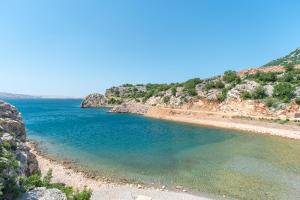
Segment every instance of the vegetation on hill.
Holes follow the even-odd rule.
[[[281,65],[294,64],[292,65],[300,64],[300,48],[297,49],[286,56],[280,58],[272,61],[268,63],[265,65],[263,66],[276,66]]]
[[[119,87],[114,87],[107,90],[106,95],[109,104],[120,104],[124,102],[133,101],[147,103],[157,105],[157,104],[170,105],[181,105],[193,100],[193,99],[204,98],[221,102],[228,99],[228,93],[235,91],[238,91],[240,99],[247,99],[260,100],[270,107],[274,107],[279,104],[292,102],[292,101],[300,98],[300,70],[291,64],[287,64],[284,72],[269,71],[271,72],[264,72],[257,70],[257,72],[241,76],[236,72],[231,70],[226,72],[221,76],[219,76],[208,79],[201,80],[200,78],[194,78],[182,83],[160,84],[141,84],[135,85],[129,84],[125,84]],[[249,84],[254,84],[256,88],[250,89],[246,89],[239,91],[241,87],[250,88]]]
[[[154,106],[162,106],[179,107],[185,104],[194,102],[200,99],[209,101],[213,101],[220,104],[224,102],[221,106],[226,106],[226,104],[235,101],[240,102],[240,100],[255,100],[255,103],[263,102],[274,111],[287,108],[288,104],[295,102],[300,104],[300,69],[298,65],[294,65],[299,63],[300,49],[297,49],[288,55],[275,61],[270,62],[265,66],[281,64],[281,66],[266,67],[255,69],[251,69],[238,72],[231,70],[226,71],[221,75],[206,79],[194,78],[181,83],[159,84],[124,84],[120,86],[107,89],[105,95],[100,98],[104,101],[101,105],[118,105],[124,103],[132,103],[137,102]],[[95,97],[87,102],[94,103]]]

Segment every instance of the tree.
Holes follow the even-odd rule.
[[[289,63],[285,65],[285,67],[286,71],[291,72],[289,71],[294,71],[295,67],[293,64]]]
[[[260,86],[256,87],[255,91],[253,93],[252,97],[255,99],[264,99],[267,95],[266,96],[266,91],[264,87]]]
[[[231,70],[228,70],[227,72],[226,70],[223,76],[223,80],[228,83],[232,83],[235,82],[239,83],[240,81],[240,79],[236,72]]]
[[[278,98],[282,100],[287,100],[285,99],[289,100],[293,98],[295,96],[294,92],[295,88],[289,83],[280,83],[276,85],[273,90],[273,97]]]

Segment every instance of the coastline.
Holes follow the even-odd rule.
[[[233,115],[226,115],[221,113],[207,112],[200,111],[179,109],[165,108],[155,108],[151,107],[143,116],[157,119],[161,119],[170,121],[186,123],[195,125],[233,130],[251,133],[268,135],[286,138],[300,140],[300,126],[293,125],[281,124],[269,121],[256,119],[251,120],[239,118]]]
[[[139,184],[126,183],[118,182],[112,182],[105,177],[98,177],[91,174],[83,170],[80,170],[73,166],[71,162],[60,161],[52,159],[41,153],[38,148],[38,144],[33,141],[27,141],[26,144],[31,150],[30,150],[36,157],[42,176],[46,175],[51,168],[53,177],[52,182],[58,182],[63,183],[67,185],[81,190],[85,187],[92,189],[93,193],[91,200],[103,199],[118,200],[148,200],[152,199],[159,200],[206,200],[213,199],[210,197],[198,196],[191,194],[187,193],[183,188],[178,188],[178,191],[170,191],[166,188],[161,188],[149,187]]]

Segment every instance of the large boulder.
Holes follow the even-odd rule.
[[[103,107],[107,105],[107,100],[105,96],[101,94],[97,93],[92,93],[94,94],[91,94],[84,98],[82,102],[81,103],[81,107],[84,108],[88,108],[92,107],[95,108],[99,107]]]
[[[273,92],[274,86],[270,84],[268,84],[264,86],[264,88],[266,92],[266,93],[268,96],[272,96]]]
[[[65,194],[59,190],[55,188],[49,189],[48,189],[44,187],[38,187],[40,188],[36,188],[30,191],[25,193],[18,198],[18,200],[67,200],[67,198]]]

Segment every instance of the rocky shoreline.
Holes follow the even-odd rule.
[[[0,199],[14,199],[18,198],[19,200],[36,199],[48,199],[67,200],[66,195],[59,190],[54,188],[50,189],[43,187],[34,188],[24,194],[22,182],[29,177],[36,174],[40,174],[40,169],[35,154],[31,153],[31,148],[26,143],[26,133],[24,124],[21,115],[14,106],[0,100],[0,166],[1,164],[0,173]]]

